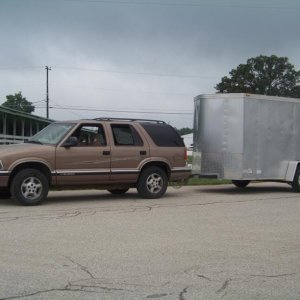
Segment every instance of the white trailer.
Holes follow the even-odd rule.
[[[193,175],[215,177],[222,179],[231,179],[236,186],[244,187],[253,180],[290,182],[295,191],[300,192],[300,99],[248,94],[213,94],[211,95],[200,95],[195,98],[194,122]]]

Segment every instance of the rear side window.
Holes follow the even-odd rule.
[[[157,124],[145,123],[141,123],[141,125],[146,131],[149,134],[153,141],[157,146],[164,147],[185,147],[184,143],[182,139],[175,129],[171,126],[166,124]]]
[[[125,124],[112,124],[111,126],[113,134],[114,140],[115,145],[120,146],[142,146],[143,142],[141,138],[137,132],[132,126]]]

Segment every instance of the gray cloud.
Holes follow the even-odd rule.
[[[156,0],[154,4],[136,4],[137,0],[127,4],[86,1],[74,1],[0,0],[0,23],[1,45],[0,68],[0,101],[5,101],[5,95],[21,91],[31,102],[45,99],[45,65],[53,66],[50,72],[50,102],[57,108],[50,109],[50,117],[57,119],[80,117],[92,117],[104,115],[144,117],[163,119],[178,127],[185,126],[192,126],[192,115],[127,114],[95,111],[76,111],[59,109],[59,106],[78,106],[85,108],[142,111],[182,112],[193,113],[193,96],[202,93],[213,93],[215,84],[233,68],[247,59],[261,54],[287,56],[297,69],[300,69],[299,46],[298,40],[300,7],[297,1],[251,1],[179,1]],[[37,114],[45,115],[45,107],[35,109]],[[193,3],[200,6],[173,5],[177,3]],[[179,76],[162,76],[171,74]],[[17,67],[33,67],[27,69]]]

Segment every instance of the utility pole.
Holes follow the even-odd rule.
[[[46,72],[46,116],[48,120],[49,118],[49,92],[48,77],[48,73],[51,69],[51,67],[45,66]]]

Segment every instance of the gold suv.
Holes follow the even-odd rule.
[[[13,198],[24,205],[35,205],[41,203],[47,196],[50,186],[70,187],[91,186],[106,189],[113,194],[122,194],[127,192],[129,188],[135,187],[142,198],[159,198],[165,194],[169,181],[184,181],[190,176],[191,169],[186,165],[186,148],[181,138],[173,127],[161,121],[126,119],[97,118],[99,119],[56,122],[51,124],[22,144],[0,146],[0,187],[4,190],[8,190]]]

